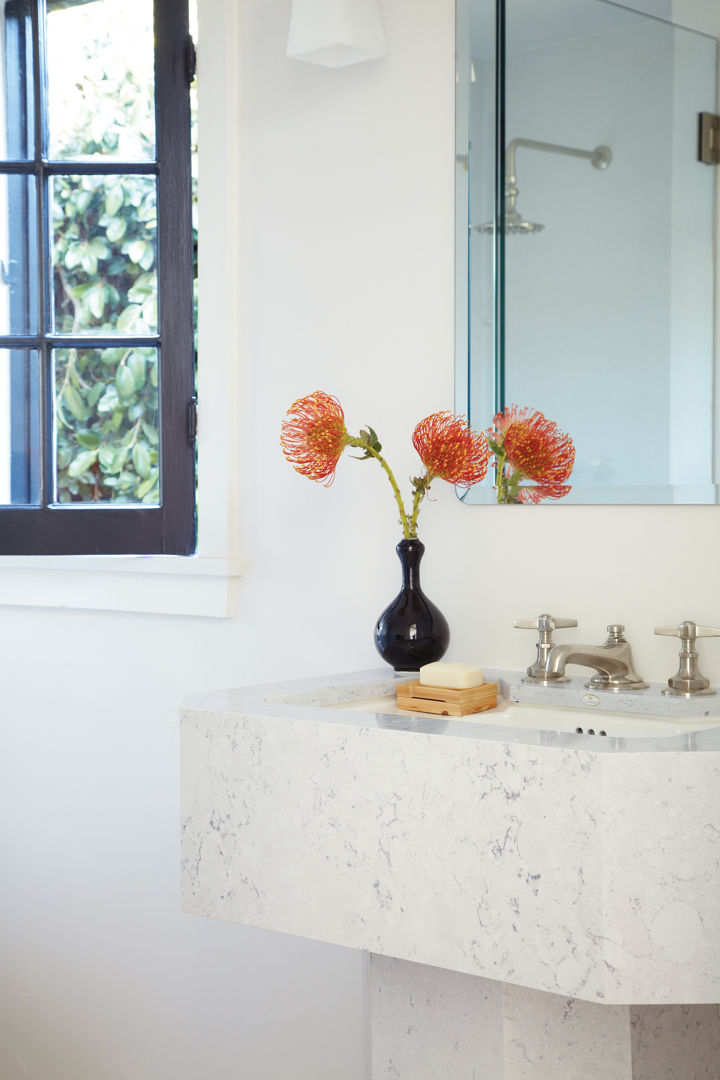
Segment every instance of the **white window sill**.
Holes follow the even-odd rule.
[[[151,556],[36,556],[0,557],[0,605],[118,611],[225,618],[234,614],[235,585],[243,571],[242,560],[235,558]]]

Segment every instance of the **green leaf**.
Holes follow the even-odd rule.
[[[87,401],[89,406],[94,407],[102,395],[105,389],[105,384],[99,381],[94,383],[87,396]]]
[[[78,284],[73,286],[75,297],[78,299],[84,300],[88,294],[94,287],[95,283],[91,281]]]
[[[93,255],[100,259],[106,259],[110,254],[110,248],[104,239],[100,236],[94,236],[90,241],[88,246]]]
[[[146,250],[147,246],[146,242],[142,240],[136,240],[127,245],[127,253],[133,263],[140,264]]]
[[[127,297],[129,301],[140,305],[155,293],[155,283],[154,276],[148,274],[144,274],[139,276],[128,290]]]
[[[68,474],[71,478],[76,478],[89,469],[95,462],[97,458],[97,452],[93,451],[83,451],[76,456],[70,464],[67,470]]]
[[[151,490],[157,482],[158,477],[156,468],[154,469],[149,476],[138,485],[135,493],[137,499],[142,500]]]
[[[97,274],[97,258],[90,250],[86,248],[81,257],[80,264],[82,268],[88,276],[93,277]]]
[[[115,413],[119,405],[119,399],[114,383],[107,386],[103,395],[97,403],[97,409],[99,413]],[[120,415],[122,420],[122,413]]]
[[[123,366],[118,367],[115,377],[115,386],[121,398],[129,398],[135,393],[135,380],[132,373],[127,366]]]
[[[106,299],[106,292],[104,283],[100,282],[93,286],[88,295],[88,304],[93,315],[98,319],[102,318],[105,309]]]
[[[153,328],[157,326],[157,295],[151,295],[142,306],[142,318],[149,328]]]
[[[124,197],[122,188],[120,183],[116,182],[113,186],[106,189],[105,202],[105,212],[110,218],[115,218],[122,206]]]
[[[149,423],[144,421],[142,424],[142,429],[149,443],[154,446],[158,445],[159,438],[157,429]]]
[[[125,448],[125,449],[116,450],[113,459],[112,467],[110,471],[114,473],[121,473],[127,462],[129,455],[129,449]]]
[[[86,190],[82,191],[77,191],[74,195],[73,199],[75,208],[81,217],[85,215],[92,199],[94,193],[90,190]]]
[[[114,366],[118,364],[123,358],[126,351],[125,347],[119,347],[117,348],[109,348],[102,350],[98,358],[102,361],[103,364]]]
[[[117,319],[117,329],[122,332],[130,331],[134,329],[141,315],[141,309],[139,305],[131,304],[123,309]]]
[[[150,457],[147,448],[142,444],[138,443],[134,446],[132,454],[133,464],[138,475],[144,479],[149,477],[151,469]]]
[[[68,247],[64,260],[65,267],[70,270],[72,270],[80,264],[84,250],[84,246],[79,243],[71,243]]]
[[[89,450],[97,450],[100,445],[100,439],[97,434],[90,432],[76,432],[76,438],[79,444]]]
[[[105,471],[111,471],[115,455],[115,451],[113,447],[106,445],[104,445],[99,448],[98,458],[101,468]]]
[[[138,261],[140,266],[146,271],[149,271],[153,265],[155,260],[154,248],[149,244],[147,244],[143,253]]]
[[[117,217],[112,217],[106,228],[106,235],[108,240],[112,243],[116,243],[126,234],[127,224],[125,218],[119,216]]]
[[[81,397],[77,390],[71,384],[67,384],[63,387],[62,394],[63,400],[69,410],[77,420],[82,420],[86,418],[86,409]]]
[[[127,363],[127,367],[132,373],[136,390],[140,390],[144,385],[146,381],[146,359],[140,352],[133,352],[128,358]]]

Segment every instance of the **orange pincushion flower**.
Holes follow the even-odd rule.
[[[505,450],[509,462],[542,487],[552,488],[562,484],[571,475],[575,457],[575,450],[571,437],[560,430],[554,422],[547,420],[541,413],[529,420],[523,420],[510,424],[505,437]]]
[[[522,407],[513,404],[509,406],[502,412],[497,413],[493,418],[493,428],[488,429],[488,434],[497,442],[502,444],[509,429],[513,424],[522,423],[539,419],[544,420],[544,415],[538,410],[534,410],[524,406]]]
[[[547,485],[538,485],[534,487],[520,487],[518,494],[519,501],[526,504],[539,504],[544,498],[558,499],[563,497],[570,493],[572,489],[570,485],[554,484]]]
[[[282,423],[281,445],[287,459],[299,473],[313,480],[321,482],[328,486],[332,483],[337,465],[348,438],[343,409],[336,398],[321,391],[317,391],[293,403]]]
[[[525,487],[518,490],[518,498],[525,503],[536,503],[545,498],[560,498],[568,494],[571,488],[564,483],[571,475],[574,464],[575,450],[571,437],[560,430],[554,422],[549,420],[539,411],[513,405],[493,418],[494,429],[488,434],[501,448],[507,462],[511,468],[539,485],[534,489]]]
[[[428,480],[438,477],[448,482],[464,487],[469,487],[483,479],[488,467],[490,452],[485,436],[469,427],[464,417],[445,411],[430,415],[418,423],[412,437],[413,444],[428,472]]]

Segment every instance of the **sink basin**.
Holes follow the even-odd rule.
[[[455,722],[570,733],[586,738],[670,737],[720,725],[720,717],[666,717],[655,715],[639,715],[605,710],[598,706],[586,706],[574,707],[517,703],[499,699],[497,708],[463,717],[452,717]],[[388,694],[331,705],[335,709],[388,716],[410,716],[438,720],[438,715],[399,709],[394,695]]]

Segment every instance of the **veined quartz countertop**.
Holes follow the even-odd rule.
[[[187,697],[184,708],[229,712],[257,709],[260,714],[289,717],[303,715],[305,709],[323,709],[323,721],[356,726],[372,726],[454,737],[561,747],[597,753],[720,751],[720,694],[687,698],[666,697],[660,692],[666,683],[653,683],[646,691],[590,694],[585,687],[586,678],[574,677],[554,688],[523,684],[519,672],[496,669],[485,669],[486,680],[497,682],[503,700],[548,708],[548,729],[514,727],[497,719],[497,710],[460,718],[421,716],[396,709],[386,710],[378,706],[362,712],[362,702],[393,694],[399,682],[412,680],[416,675],[394,675],[382,669],[217,691]],[[580,740],[575,733],[554,730],[550,709],[581,708],[595,727],[598,713],[616,713],[684,720],[678,735],[639,734],[632,737]],[[585,706],[584,698],[595,698],[596,706]]]
[[[391,694],[398,678],[383,670],[195,695],[186,701],[182,716],[183,827],[183,901],[187,911],[317,939],[593,1001],[619,1004],[720,1003],[720,699],[662,699],[659,686],[634,696],[648,717],[695,714],[675,736],[603,738],[498,725],[491,713],[462,719],[356,711],[351,702]],[[579,705],[586,694],[581,678],[553,689],[521,686],[518,674],[488,671],[509,699]],[[623,712],[628,696],[603,696],[602,711]]]

